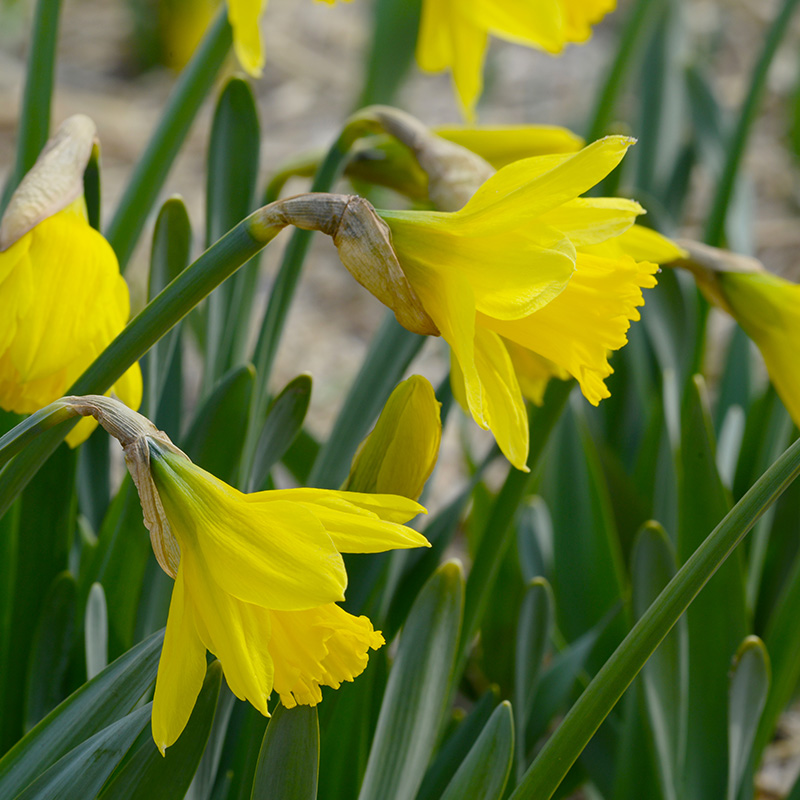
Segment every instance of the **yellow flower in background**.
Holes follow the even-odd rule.
[[[310,489],[292,489],[243,494],[206,472],[170,446],[148,438],[150,474],[155,491],[150,503],[143,492],[143,507],[159,509],[157,525],[150,514],[149,528],[175,541],[156,548],[160,561],[175,581],[155,691],[152,721],[154,739],[161,752],[177,740],[188,720],[205,676],[207,649],[219,657],[228,684],[234,694],[267,715],[267,701],[274,687],[285,706],[319,703],[322,685],[337,687],[361,673],[367,664],[369,649],[377,649],[385,640],[366,617],[354,617],[335,604],[344,599],[347,578],[341,552],[375,552],[428,545],[426,538],[401,524],[425,510],[414,501],[399,496]]]
[[[440,404],[429,381],[418,375],[413,375],[398,385],[389,398],[373,430],[361,445],[353,461],[349,476],[343,488],[352,491],[374,493],[391,493],[417,500],[436,464],[441,438]]]
[[[417,47],[417,60],[421,70],[438,72],[449,68],[465,115],[470,119],[474,116],[475,105],[481,93],[483,65],[490,34],[514,42],[534,47],[555,54],[560,52],[566,44],[584,42],[591,36],[591,27],[616,7],[616,0],[473,0],[424,0]]]
[[[19,414],[30,414],[61,396],[126,325],[129,314],[129,295],[114,252],[103,236],[88,224],[81,179],[95,139],[95,126],[87,117],[77,116],[67,119],[14,194],[0,224],[0,407]],[[137,364],[121,377],[112,389],[129,407],[139,407],[142,394],[142,378]],[[72,447],[87,439],[95,422],[83,419],[66,438]]]
[[[479,155],[493,167],[499,169],[515,161],[538,155],[546,155],[575,152],[581,149],[585,144],[583,139],[564,127],[548,125],[521,125],[517,126],[446,126],[431,128],[432,132]]]
[[[228,0],[228,18],[233,30],[234,48],[239,62],[244,70],[253,77],[261,77],[264,62],[264,55],[262,42],[259,29],[259,20],[267,5],[267,0]],[[317,0],[332,5],[336,0]]]
[[[721,272],[717,274],[719,288],[728,310],[761,351],[771,380],[796,425],[800,425],[800,285],[792,283],[767,272]]]
[[[454,395],[480,426],[492,431],[502,451],[513,465],[524,470],[528,446],[527,418],[519,382],[505,340],[509,340],[554,364],[557,373],[575,376],[588,400],[595,404],[608,394],[603,381],[611,372],[607,353],[624,346],[630,321],[639,317],[637,307],[643,304],[642,288],[655,286],[656,261],[671,260],[682,252],[658,234],[631,226],[643,209],[633,201],[615,198],[578,198],[617,166],[633,139],[613,135],[592,144],[577,153],[535,157],[510,164],[488,179],[458,212],[379,211],[391,230],[393,246],[407,279],[452,351]]]

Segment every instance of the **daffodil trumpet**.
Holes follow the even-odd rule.
[[[110,397],[64,397],[56,407],[71,414],[92,417],[121,444],[128,469],[139,493],[144,519],[158,563],[175,580],[156,684],[152,715],[152,736],[162,754],[177,740],[187,723],[204,680],[207,649],[218,657],[231,692],[268,716],[268,701],[274,689],[284,706],[315,705],[322,699],[321,686],[338,688],[343,681],[351,681],[365,669],[369,652],[385,644],[367,617],[348,614],[337,603],[343,600],[348,581],[341,553],[376,553],[392,549],[430,546],[425,537],[403,524],[424,510],[415,500],[396,495],[300,488],[244,494],[192,463],[187,456],[148,420]]]

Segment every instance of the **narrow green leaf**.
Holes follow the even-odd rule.
[[[680,796],[689,800],[723,796],[727,779],[726,712],[728,702],[725,680],[731,660],[747,631],[747,620],[742,553],[736,552],[708,583],[687,614],[689,650],[689,688],[688,703],[691,710],[687,732],[687,757],[683,772],[684,786]],[[680,518],[677,547],[679,562],[685,562],[702,543],[704,533],[719,523],[730,508],[730,501],[717,472],[714,436],[702,377],[696,376],[688,385],[682,413],[681,445],[676,464],[678,474]]]
[[[554,600],[549,583],[543,578],[534,578],[528,585],[519,615],[516,640],[514,699],[517,710],[517,760],[520,776],[527,762],[526,755],[528,750],[525,733],[544,659],[550,643],[554,621]]]
[[[730,676],[728,715],[728,740],[729,746],[727,800],[736,800],[742,787],[743,778],[751,761],[752,747],[769,689],[770,677],[769,655],[761,639],[755,636],[748,636],[737,651]]]
[[[247,81],[238,77],[231,77],[222,90],[215,110],[209,145],[206,196],[206,246],[216,241],[252,211],[259,160],[260,132],[254,97]],[[247,265],[234,277],[221,286],[209,297],[206,310],[205,365],[203,377],[204,393],[208,392],[217,379],[228,369],[236,364],[232,358],[232,351],[237,329],[249,333],[249,322],[258,271],[258,260]]]
[[[76,453],[63,445],[22,495],[19,512],[16,547],[15,582],[9,634],[9,657],[6,681],[6,693],[2,717],[12,734],[8,743],[16,742],[23,733],[23,704],[25,697],[25,685],[33,639],[48,591],[58,575],[68,567],[68,554],[73,538],[76,515],[74,485],[76,466]]]
[[[107,603],[108,625],[108,647],[109,657],[115,657],[132,647],[136,616],[145,568],[151,553],[151,549],[148,532],[144,526],[138,494],[130,478],[126,475],[106,515],[98,537],[98,543],[90,562],[83,562],[79,583],[81,603],[85,603],[92,583],[97,582],[102,584]]]
[[[166,179],[173,161],[180,149],[196,114],[213,84],[232,42],[232,33],[227,17],[227,9],[223,6],[176,83],[160,121],[134,171],[107,231],[107,238],[117,254],[122,270],[127,265],[147,217]]]
[[[459,723],[454,732],[444,741],[437,754],[435,759],[428,769],[415,800],[439,800],[453,777],[480,735],[498,703],[498,691],[496,687],[492,687],[477,701],[465,719]]]
[[[378,0],[373,5],[373,27],[370,51],[365,71],[365,81],[358,106],[363,107],[375,104],[392,104],[413,60],[421,11],[421,0]]]
[[[66,754],[93,735],[129,712],[149,689],[155,677],[164,633],[159,632],[137,646],[111,664],[96,677],[75,692],[38,724],[0,760],[0,797],[14,797],[36,778]]]
[[[218,776],[212,798],[223,797],[227,800],[251,800],[252,788],[256,765],[268,721],[262,714],[246,703],[238,702],[234,708],[221,758]],[[223,787],[225,792],[221,794]]]
[[[190,257],[192,240],[191,224],[182,198],[172,197],[162,205],[156,220],[151,251],[148,293],[148,299],[152,300],[188,266]],[[146,357],[146,413],[155,414],[163,397],[170,366],[180,342],[180,330],[178,325],[155,343]]]
[[[17,796],[16,800],[82,800],[96,796],[105,782],[150,720],[151,704],[147,704],[98,732],[66,754]]]
[[[32,644],[25,702],[25,731],[29,730],[58,705],[65,696],[66,678],[75,631],[76,601],[76,584],[74,578],[66,571],[56,577],[46,596]]]
[[[647,714],[654,746],[661,787],[665,800],[678,800],[686,739],[688,648],[687,632],[685,619],[681,619],[673,630],[662,642],[643,669],[642,680]],[[658,523],[651,522],[644,525],[637,535],[631,556],[632,600],[635,618],[639,619],[677,572],[674,550],[665,531]]]
[[[793,444],[761,477],[696,550],[633,628],[583,693],[546,744],[512,795],[512,800],[549,800],[594,733],[647,660],[709,579],[741,541],[757,520],[800,473],[800,441]]]
[[[106,668],[108,661],[108,615],[105,594],[100,583],[95,582],[91,587],[86,608],[84,631],[85,641],[86,667],[87,679],[90,680]]]
[[[160,753],[149,735],[104,788],[97,800],[128,800],[132,798],[146,798],[150,800],[173,800],[184,797],[203,753],[213,721],[222,678],[222,669],[219,661],[214,661],[209,667],[200,693],[188,722],[176,743],[167,749],[165,757]]]
[[[93,531],[99,530],[104,516],[109,506],[111,493],[110,484],[110,440],[108,434],[98,427],[78,450],[78,470],[76,482],[79,510],[89,523]]]
[[[625,594],[623,559],[612,513],[609,494],[596,449],[583,416],[575,406],[564,414],[555,431],[541,494],[547,501],[553,524],[553,569],[552,584],[559,627],[567,641],[574,640],[596,624]],[[608,635],[590,660],[596,667],[589,670],[594,672],[624,635],[624,621],[620,616],[609,628]]]
[[[598,624],[567,646],[553,657],[539,681],[532,702],[526,729],[525,740],[531,747],[544,735],[556,715],[565,707],[581,674],[585,671],[587,662],[598,641],[616,612],[612,610]]]
[[[219,772],[220,761],[236,699],[225,683],[223,675],[223,682],[219,691],[216,708],[213,717],[213,722],[208,737],[208,741],[194,775],[187,796],[187,800],[209,800]]]
[[[705,241],[713,246],[721,246],[725,239],[725,223],[734,187],[751,129],[756,118],[764,91],[770,66],[780,43],[790,27],[789,23],[798,4],[798,0],[783,0],[779,10],[765,36],[760,54],[751,75],[747,95],[744,101],[735,129],[726,149],[725,161],[721,177],[717,185],[712,207],[706,222]]]
[[[511,469],[493,504],[486,522],[466,585],[464,620],[461,637],[460,649],[463,656],[479,628],[484,611],[493,591],[496,576],[513,532],[513,523],[517,509],[530,486],[531,476],[535,471],[539,460],[574,385],[571,381],[552,380],[548,386],[542,407],[529,407],[529,426],[530,436],[528,466],[531,472],[527,473]]]
[[[417,598],[401,634],[397,657],[391,670],[360,794],[358,800],[413,800],[421,784],[449,697],[451,675],[454,665],[463,605],[463,579],[460,566],[454,562],[448,562],[437,571]]]
[[[344,797],[353,798],[357,796],[364,775],[377,721],[378,715],[388,676],[387,651],[383,648],[376,653],[371,654],[365,671],[352,683],[343,683],[337,691],[328,693],[320,707],[320,766],[318,791],[320,800],[337,800]]]
[[[245,365],[231,370],[223,376],[197,412],[190,428],[185,437],[185,451],[193,461],[223,480],[233,482],[241,457],[241,453],[245,438],[245,430],[241,420],[246,418],[254,386],[255,372],[252,365]]]
[[[312,387],[312,379],[310,375],[300,375],[289,382],[272,402],[268,410],[256,447],[252,470],[248,480],[247,491],[257,491],[264,488],[268,476],[273,466],[279,462],[300,433],[309,405]]]
[[[37,0],[25,74],[26,78],[18,132],[16,162],[12,173],[9,177],[0,202],[0,215],[4,211],[14,191],[24,176],[33,165],[49,137],[50,131],[51,101],[54,79],[57,41],[62,0]]]
[[[316,800],[319,760],[319,727],[316,707],[298,706],[288,710],[280,704],[275,710],[266,731],[257,763],[251,800],[271,800],[276,797],[285,800]]]
[[[387,312],[383,324],[372,340],[369,350],[341,408],[329,438],[322,447],[309,479],[309,485],[325,488],[335,488],[341,485],[347,477],[351,461],[358,447],[379,414],[389,396],[424,343],[425,337],[414,334],[399,325],[391,312]]]
[[[19,737],[18,718],[11,715],[7,709],[7,705],[15,706],[17,701],[16,695],[19,691],[18,685],[13,684],[10,664],[16,655],[10,648],[10,644],[13,621],[14,604],[13,600],[16,586],[17,549],[18,545],[18,515],[20,504],[16,503],[12,508],[0,521],[0,753],[4,753]]]
[[[514,726],[510,703],[504,700],[495,710],[481,734],[455,775],[442,796],[442,800],[500,800],[510,773],[514,749]]]
[[[517,546],[523,578],[527,583],[540,576],[547,577],[552,574],[552,559],[553,535],[552,520],[546,503],[540,496],[535,496],[519,510],[517,518]]]

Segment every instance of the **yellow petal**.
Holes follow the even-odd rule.
[[[183,552],[181,562],[187,583],[193,587],[192,596],[196,609],[195,622],[198,633],[205,647],[219,658],[229,688],[238,698],[249,702],[264,715],[268,715],[267,702],[273,686],[274,668],[269,648],[271,616],[268,610],[238,600],[218,586],[207,564],[190,552]]]
[[[429,546],[426,538],[412,529],[399,524],[407,521],[420,513],[426,513],[424,508],[412,500],[396,495],[327,490],[310,488],[300,488],[285,490],[273,490],[246,496],[250,501],[258,503],[288,502],[300,504],[321,523],[339,551],[367,553],[382,552],[389,549]]]
[[[638,215],[645,213],[644,209],[634,201],[621,198],[576,198],[542,215],[541,221],[567,235],[574,246],[579,247],[601,243],[613,237],[618,237],[630,229]]]
[[[796,425],[800,423],[800,293],[800,286],[766,272],[752,273],[730,273],[719,273],[720,285],[725,298],[737,321],[758,346],[763,356],[770,378]]]
[[[640,318],[637,309],[644,301],[641,289],[655,286],[656,265],[645,262],[639,263],[628,257],[608,259],[579,252],[576,272],[565,290],[551,303],[525,319],[508,322],[478,317],[480,323],[555,363],[577,379],[586,398],[595,405],[609,394],[603,380],[612,372],[608,359],[608,351],[618,349],[626,343],[630,321]]]
[[[420,495],[436,464],[441,438],[440,406],[430,382],[417,374],[398,384],[388,399],[374,428],[362,444],[353,462],[344,488],[358,492],[387,493],[401,495],[416,500]]]
[[[535,156],[574,152],[584,147],[584,141],[566,128],[543,125],[491,127],[487,126],[476,127],[452,126],[432,128],[436,134],[463,147],[479,155],[497,169],[501,168],[515,161]]]
[[[482,386],[483,414],[503,454],[518,469],[527,471],[526,465],[529,443],[527,415],[521,391],[508,353],[499,336],[488,330],[479,326],[476,331],[475,344],[476,365]]]
[[[608,136],[589,145],[573,155],[541,156],[516,162],[500,170],[483,184],[457,215],[472,225],[475,232],[500,231],[522,226],[529,220],[583,194],[605,177],[618,165],[634,140],[623,136]]]
[[[368,662],[368,649],[377,650],[385,641],[365,616],[355,617],[334,604],[329,604],[308,611],[290,612],[272,612],[272,633],[271,646],[275,667],[275,689],[279,694],[283,705],[290,708],[298,704],[315,705],[322,699],[320,686],[326,685],[337,689],[343,681],[351,681],[364,670]]]
[[[182,565],[178,570],[171,599],[167,623],[157,676],[151,721],[153,738],[161,754],[178,739],[190,717],[206,673],[206,663],[205,648],[196,630],[192,605],[184,584],[184,570]]]
[[[687,256],[687,252],[669,239],[655,231],[640,225],[634,225],[618,237],[615,242],[622,252],[639,261],[647,261],[659,264],[666,264]]]
[[[273,609],[303,609],[343,599],[347,580],[342,559],[322,525],[311,513],[300,505],[287,502],[263,504],[246,502],[245,496],[187,460],[174,454],[156,451],[151,447],[151,466],[153,477],[173,533],[179,542],[182,553],[192,552],[200,556],[218,585],[225,591],[242,601]]]
[[[259,28],[259,19],[266,6],[266,0],[228,0],[228,18],[233,30],[234,48],[238,59],[243,69],[253,77],[261,77],[264,62],[263,50]]]

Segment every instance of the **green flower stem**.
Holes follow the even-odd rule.
[[[781,455],[766,471],[691,556],[639,620],[575,703],[553,735],[547,742],[512,795],[510,800],[546,800],[551,797],[595,732],[646,662],[707,582],[766,510],[800,473],[800,439]]]
[[[194,263],[179,275],[138,314],[84,373],[66,393],[71,395],[104,394],[123,373],[140,358],[167,332],[215,288],[264,247],[279,232],[278,228],[261,225],[261,212],[257,211],[241,222],[197,259]],[[0,474],[0,517],[6,512],[16,497],[78,420],[73,420],[72,425],[66,424],[45,432],[21,452]]]
[[[116,253],[123,271],[132,253],[150,210],[155,202],[175,158],[199,109],[213,84],[231,46],[232,34],[227,17],[227,10],[224,4],[189,63],[181,74],[170,96],[164,113],[132,175],[106,234]]]
[[[14,456],[21,451],[34,439],[46,431],[67,420],[77,416],[75,410],[60,399],[53,403],[35,412],[13,428],[0,438],[0,468],[4,465]]]
[[[7,182],[0,206],[0,214],[5,209],[11,196],[23,177],[34,164],[49,136],[56,49],[61,5],[61,0],[37,0],[26,72],[26,78],[19,129],[15,168]]]
[[[788,30],[792,14],[796,9],[800,0],[784,0],[779,13],[774,20],[770,28],[752,74],[747,94],[733,134],[727,148],[724,166],[717,188],[705,232],[705,242],[714,246],[722,246],[724,242],[724,225],[740,165],[751,129],[756,117],[766,83],[770,66],[780,43]]]

